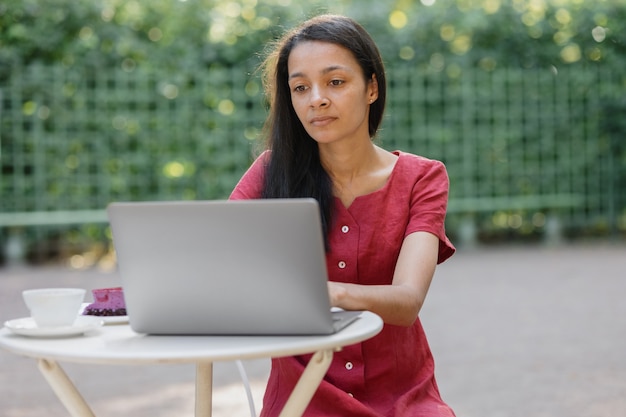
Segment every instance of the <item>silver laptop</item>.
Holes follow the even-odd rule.
[[[309,335],[334,333],[358,318],[359,312],[331,312],[327,287],[327,272],[318,204],[314,199],[266,199],[238,201],[120,202],[110,204],[107,209],[131,328],[137,332],[154,334],[255,335]]]

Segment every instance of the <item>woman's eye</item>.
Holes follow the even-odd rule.
[[[306,90],[306,87],[302,85],[296,85],[298,86],[294,86],[293,89],[294,92],[301,92]]]
[[[334,86],[338,86],[342,84],[343,84],[344,81],[343,80],[335,79],[330,82],[330,84]]]

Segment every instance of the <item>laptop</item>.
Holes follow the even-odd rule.
[[[157,202],[113,202],[107,208],[130,325],[133,330],[140,333],[168,335],[315,335],[333,334],[358,318],[360,312],[331,311],[327,285],[327,274],[319,208],[315,199],[297,199],[229,200]]]

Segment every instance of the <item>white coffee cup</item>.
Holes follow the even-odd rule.
[[[86,291],[85,289],[75,288],[43,288],[26,290],[22,292],[23,300],[30,311],[31,315],[38,327],[49,327],[72,326],[78,316]]]

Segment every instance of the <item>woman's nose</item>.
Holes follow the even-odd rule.
[[[318,87],[312,87],[311,90],[310,101],[310,105],[313,107],[321,107],[325,106],[329,104],[329,100],[328,99],[324,93],[324,91]]]

